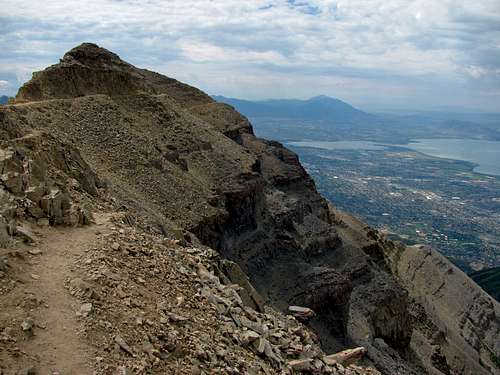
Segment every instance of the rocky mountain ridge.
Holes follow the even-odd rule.
[[[177,243],[195,249],[209,247],[240,269],[238,278],[218,261],[203,266],[231,282],[245,287],[240,296],[253,311],[264,311],[260,295],[268,306],[287,312],[290,305],[298,305],[315,311],[308,323],[319,338],[323,350],[328,353],[363,345],[367,350],[365,362],[385,374],[454,374],[489,374],[497,371],[495,360],[500,350],[499,305],[458,270],[432,250],[407,249],[384,239],[381,235],[349,215],[337,210],[318,194],[311,179],[300,164],[296,155],[278,143],[255,138],[249,121],[228,105],[216,102],[203,92],[170,78],[126,64],[116,55],[93,44],[83,44],[68,52],[59,63],[35,74],[19,91],[14,104],[0,108],[2,146],[5,155],[14,155],[19,161],[6,163],[3,170],[4,200],[5,237],[10,241],[12,223],[52,224],[81,225],[90,221],[91,213],[106,209],[121,212],[121,225],[131,225],[153,235],[176,239]],[[255,349],[269,364],[255,371],[330,371],[342,373],[343,369],[329,369],[320,355],[307,355],[301,350],[293,355],[305,368],[293,370],[289,360],[276,360],[265,341],[259,341]],[[189,362],[203,372],[216,362],[208,357]],[[115,343],[124,350],[114,354],[113,364],[137,349],[126,350],[115,334]],[[17,149],[15,144],[34,137],[41,141]],[[168,356],[153,356],[160,360],[151,366],[168,366]],[[147,341],[160,352],[165,350],[150,337]],[[246,319],[259,322],[260,317],[251,311]],[[51,142],[62,145],[44,154]],[[138,264],[134,271],[147,284]],[[47,170],[50,179],[32,171]],[[218,324],[233,316],[221,314]],[[459,304],[453,294],[459,292],[463,299]],[[260,331],[253,323],[249,334]],[[108,353],[97,356],[108,361]],[[91,253],[99,258],[99,248]],[[219,367],[223,373],[234,371]],[[188,355],[180,356],[184,364]],[[285,351],[289,346],[278,343]]]

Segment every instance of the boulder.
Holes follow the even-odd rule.
[[[301,372],[304,371],[310,371],[312,368],[313,359],[299,359],[288,362],[288,365],[293,369],[291,370]]]
[[[238,264],[229,260],[223,260],[219,263],[225,276],[233,283],[237,284],[243,288],[238,292],[244,304],[260,312],[264,312],[264,300],[260,294],[256,290],[252,285],[249,280],[247,275],[243,271]]]
[[[311,309],[306,307],[296,306],[289,306],[288,310],[293,316],[302,321],[307,321],[313,317],[315,316],[315,312]]]
[[[36,242],[36,237],[28,228],[21,226],[17,226],[16,229],[16,235],[20,237],[23,241],[30,243],[32,243]]]
[[[337,363],[344,366],[348,366],[355,363],[363,357],[368,351],[363,347],[356,347],[358,348],[349,349],[333,354],[327,355],[323,357],[323,361],[328,365],[333,365]]]

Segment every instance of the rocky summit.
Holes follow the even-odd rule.
[[[127,64],[115,54],[87,42],[66,53],[59,63],[37,73],[20,89],[15,99],[0,107],[0,181],[0,374],[402,374],[494,374],[500,371],[500,305],[446,259],[431,248],[396,244],[349,214],[336,209],[320,195],[295,154],[278,143],[256,138],[249,121],[228,105],[216,102],[202,91],[165,76]]]

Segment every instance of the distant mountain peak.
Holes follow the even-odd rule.
[[[310,98],[308,101],[326,101],[333,100],[338,101],[340,100],[335,98],[322,94]]]
[[[278,99],[253,101],[230,98],[219,96],[212,96],[215,100],[229,104],[248,117],[267,117],[284,118],[308,120],[317,120],[335,122],[352,123],[362,121],[373,121],[375,116],[364,112],[339,99],[330,97],[326,95],[318,95],[306,100],[290,99]]]

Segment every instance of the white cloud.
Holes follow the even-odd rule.
[[[146,0],[106,0],[68,1],[56,0],[15,2],[0,0],[1,33],[0,38],[0,79],[4,79],[3,73],[10,74],[13,86],[19,85],[30,69],[54,63],[69,48],[84,41],[92,41],[116,52],[133,64],[158,69],[168,75],[196,78],[187,80],[215,93],[245,96],[249,92],[262,97],[273,95],[302,96],[324,92],[346,97],[360,97],[354,81],[374,91],[365,93],[364,100],[379,96],[374,83],[386,87],[397,87],[397,90],[387,90],[387,102],[404,95],[418,104],[430,99],[453,100],[453,95],[442,95],[448,86],[452,93],[459,91],[496,92],[500,79],[495,72],[500,68],[500,16],[498,0],[410,0],[313,0],[296,2],[295,6],[284,0]],[[352,83],[339,86],[313,85],[306,82],[336,82],[340,81]],[[259,81],[259,77],[273,83],[271,90]],[[433,95],[428,95],[437,86],[442,88]],[[488,94],[486,105],[494,102]],[[252,80],[239,79],[252,76]],[[489,79],[488,87],[482,86]],[[480,103],[482,97],[474,97]]]
[[[280,65],[282,64],[286,64],[286,59],[280,53],[270,50],[266,51],[240,50],[232,48],[224,48],[207,42],[192,40],[182,40],[177,44],[180,49],[183,56],[194,62],[230,62],[239,63],[243,62],[252,63],[264,63]]]
[[[488,71],[485,69],[481,67],[475,66],[470,66],[466,68],[466,70],[471,77],[475,78],[479,78],[483,77],[488,74]]]

